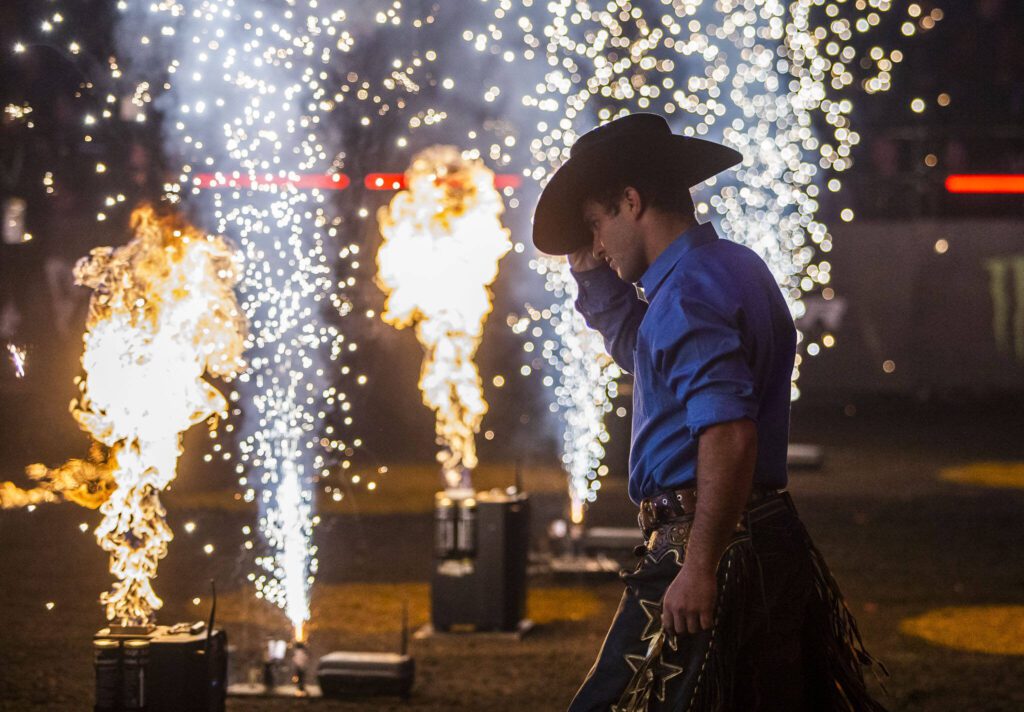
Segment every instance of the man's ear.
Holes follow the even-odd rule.
[[[647,207],[641,196],[637,190],[631,186],[627,186],[624,190],[623,195],[622,204],[627,213],[635,219],[639,219],[643,214]]]

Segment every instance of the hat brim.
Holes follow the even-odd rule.
[[[628,162],[650,163],[651,170],[663,172],[663,179],[675,182],[681,190],[687,190],[740,163],[743,157],[738,151],[710,141],[672,134],[651,140],[620,141],[573,156],[555,172],[540,195],[534,215],[533,241],[538,250],[549,255],[566,255],[590,244],[592,237],[582,218],[582,202],[595,185],[605,181],[608,174],[619,169]],[[659,169],[658,166],[671,166],[671,170]]]

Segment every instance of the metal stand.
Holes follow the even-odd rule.
[[[787,458],[787,463],[791,469],[820,469],[824,463],[824,452],[822,446],[811,444],[804,444],[792,443],[788,445]]]
[[[302,692],[295,684],[280,685],[269,689],[262,684],[254,683],[237,683],[229,686],[227,691],[228,697],[271,698],[308,699],[318,699],[322,697],[319,685],[306,683]]]
[[[529,619],[521,619],[514,630],[502,631],[503,630],[493,631],[489,630],[479,631],[469,627],[462,628],[457,627],[444,631],[438,631],[429,623],[422,626],[413,633],[413,639],[422,640],[433,638],[447,640],[462,638],[470,635],[475,640],[518,641],[522,639],[535,628],[535,623]]]

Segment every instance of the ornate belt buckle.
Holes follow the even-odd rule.
[[[689,526],[675,525],[670,525],[667,529],[667,536],[668,540],[672,545],[677,546],[685,547],[688,540],[689,530]]]

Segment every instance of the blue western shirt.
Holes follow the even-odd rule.
[[[757,422],[758,446],[754,483],[773,488],[786,486],[791,383],[796,347],[796,332],[790,312],[774,277],[759,256],[747,247],[718,237],[711,223],[690,227],[658,256],[639,280],[646,302],[639,298],[635,287],[620,280],[607,265],[574,274],[580,288],[576,306],[591,327],[603,334],[607,350],[621,367],[634,375],[632,437],[629,467],[629,495],[635,503],[660,491],[695,484],[699,434],[711,425],[746,418]]]

